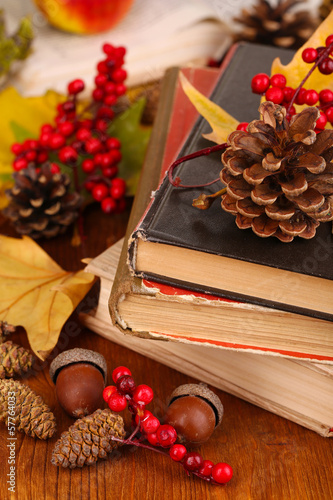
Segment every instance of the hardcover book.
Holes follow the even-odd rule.
[[[260,238],[249,230],[238,230],[233,216],[223,211],[217,201],[207,212],[192,207],[192,200],[197,197],[203,189],[183,189],[172,186],[167,175],[156,192],[145,215],[131,236],[128,256],[130,267],[136,276],[193,291],[267,307],[331,321],[333,317],[333,268],[330,264],[333,250],[332,244],[331,223],[321,224],[312,240],[297,238],[291,243],[283,243],[275,238]],[[292,53],[269,47],[240,43],[226,68],[221,74],[211,99],[240,121],[250,121],[259,117],[258,112],[260,97],[251,93],[251,79],[258,72],[270,72],[270,67],[275,57],[280,57],[285,64],[291,59]],[[183,184],[202,184],[219,177],[221,166],[220,154],[211,155],[185,162],[176,169]],[[179,155],[186,156],[211,144],[201,136],[209,131],[209,126],[202,117],[191,132]],[[208,194],[217,190],[210,186],[204,192]]]

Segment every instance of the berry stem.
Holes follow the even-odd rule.
[[[328,57],[333,47],[333,41],[323,52],[303,79],[297,88],[290,102],[289,103],[287,110],[287,116],[289,116],[290,111],[300,91],[304,84],[321,62],[327,57]]]
[[[213,153],[213,152],[225,150],[227,146],[227,143],[217,145],[213,146],[203,149],[182,157],[173,162],[169,168],[168,173],[168,177],[169,181],[172,185],[176,187],[187,188],[195,188],[208,186],[218,181],[218,178],[208,183],[199,185],[185,185],[181,184],[181,181],[179,177],[173,178],[173,172],[175,168],[183,162]]]

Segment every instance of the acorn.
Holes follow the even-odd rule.
[[[221,423],[223,415],[223,406],[218,396],[208,388],[206,384],[201,383],[199,384],[188,384],[182,385],[175,389],[171,395],[166,413],[164,419],[165,423],[172,425],[177,430],[178,440],[181,443],[200,444],[208,440],[214,431]]]
[[[50,376],[56,387],[56,392],[59,403],[66,412],[72,417],[77,418],[81,418],[92,413],[103,406],[103,390],[106,384],[107,370],[107,365],[104,356],[94,351],[78,348],[65,351],[58,355],[52,362],[49,370]]]

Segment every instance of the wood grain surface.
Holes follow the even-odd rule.
[[[48,372],[49,362],[62,350],[77,347],[82,347],[98,351],[106,357],[109,371],[108,382],[111,383],[111,372],[118,364],[130,367],[137,383],[146,383],[154,389],[155,397],[151,408],[158,417],[162,415],[169,395],[176,386],[195,380],[104,339],[81,326],[75,312],[65,325],[57,346],[44,366],[37,365],[33,375],[23,381],[41,395],[54,412],[57,422],[57,432],[54,438],[46,442],[35,440],[17,432],[16,451],[16,493],[9,493],[7,481],[9,470],[8,459],[9,453],[7,428],[2,424],[0,428],[0,499],[38,500],[42,499],[63,500],[100,500],[104,499],[121,500],[200,500],[204,499],[261,500],[331,500],[333,496],[333,440],[326,439],[310,431],[221,391],[216,390],[224,405],[225,412],[222,424],[215,432],[209,441],[197,448],[204,457],[215,462],[224,461],[232,465],[235,472],[231,482],[224,486],[212,486],[197,478],[187,476],[182,467],[165,457],[147,450],[125,447],[114,456],[93,466],[71,470],[57,468],[50,463],[53,448],[57,439],[74,421],[63,412],[56,399],[55,389]],[[101,214],[99,207],[90,207],[86,212],[86,255],[93,258],[124,235],[130,208],[123,214],[111,217]],[[48,241],[39,241],[40,245],[63,267],[68,270],[82,269],[82,249],[70,246],[71,233]],[[21,328],[12,339],[23,346],[28,347],[25,333]],[[12,236],[16,234],[4,221],[0,219],[0,233]],[[97,290],[82,302],[81,308],[89,307],[96,298]]]

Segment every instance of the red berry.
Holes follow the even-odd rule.
[[[120,162],[122,158],[122,154],[120,150],[118,149],[112,149],[114,150],[110,150],[109,153],[111,156],[112,160],[112,164],[115,164]]]
[[[27,168],[28,164],[28,161],[24,158],[17,158],[19,159],[15,159],[13,163],[13,168],[16,172],[17,171]]]
[[[126,92],[127,91],[127,87],[123,84],[118,84],[116,85],[116,89],[115,91],[118,96],[124,95]]]
[[[49,124],[45,124],[41,126],[40,132],[43,133],[52,133],[53,131],[53,127]]]
[[[117,391],[116,387],[114,386],[108,386],[104,388],[103,393],[103,398],[105,402],[109,402],[108,401],[111,395]]]
[[[270,78],[270,82],[271,86],[276,87],[282,88],[283,90],[286,85],[286,78],[284,75],[280,74],[275,74]]]
[[[274,103],[275,104],[281,104],[283,101],[284,97],[284,93],[282,89],[278,87],[271,87],[266,91],[265,96],[267,101],[270,101]]]
[[[116,138],[115,137],[111,137],[106,140],[106,145],[109,150],[112,149],[120,149],[121,145],[120,141]]]
[[[170,448],[169,453],[171,458],[175,461],[180,461],[183,459],[187,452],[186,447],[180,444],[175,444]]]
[[[109,81],[105,86],[104,89],[107,95],[108,94],[115,94],[116,88],[116,84],[113,82]]]
[[[251,88],[253,92],[257,94],[261,94],[265,93],[267,89],[268,89],[270,84],[270,80],[268,75],[264,73],[259,73],[252,78],[251,84]]]
[[[106,132],[108,126],[108,122],[107,121],[102,119],[98,119],[95,126],[96,130],[100,131],[101,132]]]
[[[329,75],[333,73],[333,59],[327,57],[319,64],[318,68],[321,73],[325,75]]]
[[[122,395],[117,392],[115,392],[109,397],[108,402],[108,404],[111,410],[117,412],[123,411],[126,407],[127,406],[127,402],[126,397]]]
[[[332,101],[333,103],[333,93],[331,90],[327,89],[323,89],[319,94],[319,100],[321,104],[323,104],[328,103]]]
[[[91,137],[91,132],[89,129],[85,128],[80,128],[76,133],[76,138],[80,141],[85,141]]]
[[[129,375],[125,375],[123,376],[118,378],[116,384],[119,393],[122,394],[129,394],[131,395],[134,391],[136,387],[135,384],[133,377]]]
[[[203,462],[201,466],[198,470],[198,473],[204,476],[210,477],[212,469],[214,465],[214,464],[212,461],[208,460],[203,460]]]
[[[121,377],[127,375],[131,376],[132,374],[130,370],[126,367],[122,366],[119,366],[113,370],[112,377],[113,381],[116,383],[119,377]]]
[[[24,147],[27,149],[34,149],[34,150],[39,148],[39,141],[37,140],[31,139],[27,139],[29,140],[24,141]]]
[[[110,191],[111,196],[117,200],[123,198],[125,194],[126,190],[126,182],[121,178],[116,178],[112,180]]]
[[[328,120],[332,125],[333,123],[333,106],[327,109],[325,113]]]
[[[37,154],[35,150],[32,150],[28,151],[25,155],[25,157],[28,162],[32,162],[36,160]]]
[[[43,132],[41,134],[39,139],[41,146],[45,146],[45,147],[49,145],[49,142],[51,137],[51,133]]]
[[[91,159],[84,159],[82,163],[82,170],[87,174],[88,174],[92,173],[95,169],[96,168],[93,160]]]
[[[61,162],[64,163],[71,163],[76,161],[78,157],[78,155],[74,148],[71,146],[66,146],[61,149],[60,150],[58,155]]]
[[[246,131],[247,131],[248,123],[249,122],[240,122],[237,127],[237,130]]]
[[[86,180],[88,181],[85,181],[84,186],[87,191],[91,192],[93,188],[95,185],[95,181],[90,180]],[[103,203],[104,199],[102,202]]]
[[[102,172],[103,172],[103,176],[109,179],[115,178],[118,173],[118,167],[116,166],[111,166],[109,167],[103,167]]]
[[[11,151],[16,155],[17,155],[21,154],[23,150],[22,145],[18,143],[13,143],[11,147]]]
[[[110,107],[114,105],[117,101],[117,96],[113,94],[109,94],[111,95],[106,95],[103,101],[103,102],[106,106],[110,106]]]
[[[50,169],[52,174],[56,174],[61,172],[59,165],[53,162],[51,163],[51,167]]]
[[[319,94],[314,90],[307,90],[305,93],[304,98],[304,102],[309,106],[313,106],[318,102],[319,98]]]
[[[98,87],[99,88],[94,89],[92,93],[92,96],[94,100],[98,102],[103,100],[105,94],[103,89]]]
[[[305,101],[304,99],[305,97],[306,89],[302,88],[301,88],[298,93],[295,99],[295,103],[299,105],[303,105]]]
[[[156,433],[151,433],[147,435],[147,438],[148,442],[154,446],[158,446],[159,444],[158,439]]]
[[[316,128],[322,130],[324,129],[326,125],[328,120],[326,115],[321,110],[320,115],[316,122]]]
[[[50,136],[49,141],[49,145],[51,149],[58,149],[65,145],[65,138],[62,134],[58,133],[54,133]]]
[[[329,35],[326,39],[326,40],[325,44],[327,48],[328,47],[333,43],[333,35]],[[330,52],[331,55],[333,51],[333,50],[333,46]]]
[[[46,151],[41,151],[37,156],[37,162],[39,163],[43,163],[47,161],[48,159],[48,155]]]
[[[115,50],[113,45],[109,44],[110,43],[105,43],[102,48],[103,52],[107,55],[113,55]]]
[[[177,438],[177,433],[175,429],[171,425],[165,424],[164,425],[160,425],[156,433],[160,446],[164,447],[168,447],[172,446],[175,442]]]
[[[286,87],[283,89],[284,95],[284,99],[286,102],[290,102],[294,95],[295,91],[292,87]]]
[[[296,110],[295,106],[291,106],[291,107],[288,112],[288,117],[291,117],[295,115],[296,114]]]
[[[95,78],[94,80],[97,87],[104,87],[104,86],[108,81],[108,77],[104,74],[98,74]]]
[[[226,463],[218,463],[212,468],[212,472],[211,475],[214,481],[220,484],[224,484],[231,480],[231,479],[233,475],[233,471],[230,465]]]
[[[105,118],[112,119],[114,115],[114,112],[109,107],[105,106],[101,106],[98,110],[97,113],[97,117],[100,118]]]
[[[302,54],[302,58],[305,63],[311,63],[315,62],[318,56],[318,53],[316,49],[311,47],[303,50]]]
[[[101,166],[102,160],[103,158],[103,154],[101,153],[97,153],[96,155],[95,153],[94,159],[94,163],[96,167],[99,166]]]
[[[108,196],[108,187],[103,183],[98,183],[93,187],[92,191],[92,195],[94,199],[95,200],[99,202],[100,202],[105,198]]]
[[[79,93],[83,91],[85,86],[83,80],[79,79],[76,79],[74,80],[68,84],[68,90],[69,94],[74,95]]]
[[[102,147],[101,141],[94,137],[91,137],[87,139],[85,143],[85,148],[88,154],[94,154],[100,151]]]
[[[145,404],[146,404],[150,403],[153,399],[154,396],[153,391],[148,385],[143,384],[139,385],[138,385],[133,395],[133,400],[138,403],[141,402]]]
[[[127,71],[121,68],[118,68],[114,70],[112,74],[112,80],[117,83],[122,83],[127,77]]]
[[[141,420],[140,427],[141,431],[145,432],[148,436],[150,434],[157,433],[156,432],[160,426],[160,422],[159,421],[152,413],[145,409],[143,418]]]
[[[192,472],[197,471],[201,467],[203,463],[203,459],[199,453],[197,452],[190,452],[185,455],[183,464],[185,469]]]
[[[126,52],[126,48],[122,46],[120,46],[115,48],[115,53],[116,57],[121,58],[123,58],[125,56]]]
[[[73,133],[75,128],[73,123],[69,121],[66,121],[59,124],[58,127],[59,132],[66,137],[70,136]]]
[[[115,212],[117,208],[117,204],[115,200],[114,199],[110,197],[105,197],[101,202],[101,208],[104,213],[109,214],[113,213]]]

